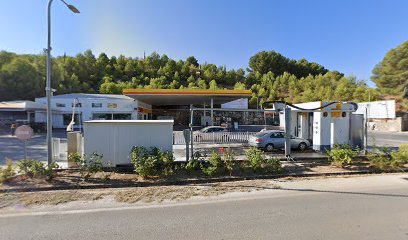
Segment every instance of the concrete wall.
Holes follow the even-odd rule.
[[[233,101],[222,104],[221,103],[221,108],[229,108],[244,109],[248,109],[248,99],[246,98],[242,98]]]
[[[129,156],[133,146],[143,146],[148,148],[153,147],[157,147],[167,151],[172,151],[173,131],[173,120],[95,120],[93,121],[88,121],[84,123],[84,152],[88,155],[96,151],[99,154],[103,154],[103,158],[105,164],[109,161],[114,165],[127,164],[131,164]]]
[[[370,119],[369,124],[369,128],[370,130],[387,131],[408,131],[408,117],[398,117],[394,119]]]
[[[359,114],[364,114],[365,116],[366,111],[366,107],[367,109],[367,114],[369,119],[373,118],[380,119],[392,119],[396,117],[396,114],[395,110],[396,108],[395,104],[395,100],[388,100],[384,101],[366,102],[358,103],[358,108],[356,112],[354,113]]]

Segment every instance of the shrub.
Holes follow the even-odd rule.
[[[105,173],[103,170],[103,160],[102,162],[103,155],[96,152],[93,152],[93,153],[89,155],[85,155],[82,157],[79,156],[79,154],[74,154],[70,155],[73,159],[79,168],[81,176],[86,181],[94,174],[99,172],[103,172],[104,174],[103,178],[106,180],[110,178],[111,173]],[[110,161],[107,165],[111,165]]]
[[[27,159],[25,160],[21,160],[17,162],[17,165],[19,169],[19,172],[27,176],[32,177],[46,177],[51,180],[54,176],[54,170],[60,167],[54,162],[48,165],[40,161],[31,159]]]
[[[276,158],[270,158],[266,160],[266,162],[263,167],[264,172],[269,173],[273,173],[273,174],[277,173],[281,173],[283,172],[283,168],[281,162]]]
[[[82,156],[77,152],[73,152],[75,153],[71,153],[68,155],[68,159],[71,163],[71,161],[76,163],[77,165],[80,161],[81,163]]]
[[[236,160],[234,152],[230,149],[226,149],[222,158],[222,161],[225,168],[229,173],[230,177],[232,175],[232,171],[233,171],[235,166]]]
[[[391,157],[395,160],[399,161],[402,164],[408,163],[408,144],[401,144],[398,151],[391,152]]]
[[[393,151],[389,148],[383,147],[384,148],[379,148],[373,149],[376,151],[372,151],[367,157],[369,159],[371,166],[380,171],[382,171],[399,170],[404,164],[408,162],[408,145],[406,144],[405,144],[400,147],[398,151]]]
[[[342,167],[347,164],[348,165],[352,163],[354,157],[358,156],[359,152],[360,152],[359,148],[354,149],[349,145],[345,144],[347,145],[335,145],[331,150],[327,151],[328,157],[329,155],[329,160],[335,165]]]
[[[192,159],[189,160],[185,166],[185,169],[189,172],[191,173],[198,170],[201,170],[202,166],[201,162],[203,162],[205,156],[204,156],[199,152],[195,152],[192,158]]]
[[[284,170],[283,169],[281,162],[276,158],[266,158],[263,151],[257,148],[253,147],[246,151],[245,154],[246,156],[249,163],[249,164],[255,173],[280,173]]]
[[[266,159],[263,151],[255,147],[251,147],[250,149],[245,152],[246,157],[249,162],[249,164],[254,171],[255,172],[260,172],[262,169],[263,165],[266,161]]]
[[[172,174],[173,172],[172,166],[174,161],[174,158],[171,152],[167,151],[163,151],[155,146],[149,150],[144,147],[138,146],[132,147],[131,157],[131,161],[134,166],[134,171],[138,174],[143,177],[162,176],[167,176]]]
[[[16,174],[14,169],[13,164],[11,160],[7,159],[6,162],[6,167],[4,168],[0,167],[0,183],[6,182],[10,180]]]
[[[213,175],[221,173],[224,169],[223,162],[220,154],[214,151],[211,155],[209,161],[209,166],[201,165],[201,166],[203,173],[209,176],[213,176]]]

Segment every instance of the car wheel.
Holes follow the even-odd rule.
[[[268,144],[265,146],[265,150],[269,152],[273,151],[274,149],[274,148],[273,144]]]
[[[298,149],[299,151],[303,151],[306,150],[307,146],[306,143],[303,142],[299,144]]]

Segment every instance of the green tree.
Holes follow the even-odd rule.
[[[376,84],[382,93],[388,94],[399,95],[403,95],[403,88],[408,86],[408,41],[405,41],[400,45],[395,48],[390,50],[385,56],[381,62],[377,64],[373,70],[373,75],[371,78]]]

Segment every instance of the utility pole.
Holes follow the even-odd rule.
[[[45,91],[46,89],[47,109],[47,156],[48,164],[51,164],[53,162],[52,145],[52,114],[51,101],[52,97],[51,78],[51,22],[51,8],[53,0],[49,0],[48,4],[47,19],[47,29],[48,33],[47,40],[47,64],[46,71],[47,69],[46,78],[46,86]],[[63,3],[74,13],[80,13],[78,9],[74,6],[66,3],[64,0],[59,0]]]

